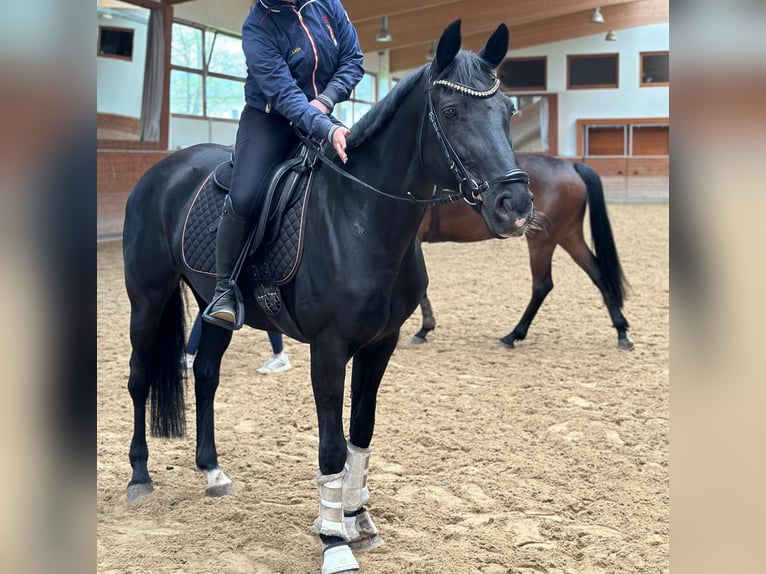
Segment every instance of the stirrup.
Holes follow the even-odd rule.
[[[238,286],[234,282],[230,281],[227,287],[234,293],[235,303],[235,322],[233,323],[217,318],[210,314],[212,308],[226,292],[221,293],[217,298],[213,298],[202,314],[202,318],[207,322],[225,329],[235,331],[241,329],[244,324],[244,317],[245,313],[242,294]]]

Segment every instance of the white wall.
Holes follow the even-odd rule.
[[[237,123],[212,120],[171,116],[169,127],[169,149],[173,150],[188,147],[196,144],[209,142],[225,145],[234,145],[236,137]]]
[[[669,50],[669,23],[617,30],[618,42],[608,42],[604,40],[606,29],[594,35],[508,52],[508,57],[536,56],[547,56],[547,93],[559,93],[558,155],[575,156],[577,152],[576,145],[576,120],[580,119],[664,117],[669,117],[669,87],[639,87],[640,62],[638,57],[640,52]],[[609,53],[619,52],[619,89],[592,89],[566,90],[567,71],[567,55]]]
[[[147,42],[147,25],[143,25],[131,20],[124,20],[117,17],[109,19],[98,18],[98,25],[134,29],[133,50],[133,57],[131,61],[115,58],[97,57],[97,112],[115,114],[140,119],[141,111]],[[98,27],[96,33],[96,43],[98,40]]]

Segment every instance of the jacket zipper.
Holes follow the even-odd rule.
[[[300,24],[308,38],[310,42],[314,54],[315,62],[314,67],[312,73],[312,83],[314,91],[314,95],[315,99],[318,94],[316,83],[316,72],[318,68],[318,52],[313,38],[301,15],[300,11],[296,10],[295,11]]]

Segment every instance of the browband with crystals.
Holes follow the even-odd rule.
[[[500,80],[496,77],[493,86],[486,90],[482,91],[476,90],[468,86],[447,80],[435,80],[432,85],[439,85],[447,87],[459,92],[475,97],[488,97],[494,94],[498,89],[500,85]]]

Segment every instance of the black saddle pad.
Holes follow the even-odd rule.
[[[224,199],[231,179],[231,164],[227,162],[218,166],[203,182],[197,191],[187,214],[183,232],[182,255],[184,263],[191,271],[204,275],[215,276],[215,241],[219,219],[222,212]],[[279,231],[267,231],[266,255],[263,261],[268,267],[274,280],[277,285],[284,285],[292,279],[299,266],[304,233],[303,217],[304,209],[310,187],[310,174],[306,182],[301,184],[282,215]],[[244,276],[252,266],[246,264],[242,272]]]

